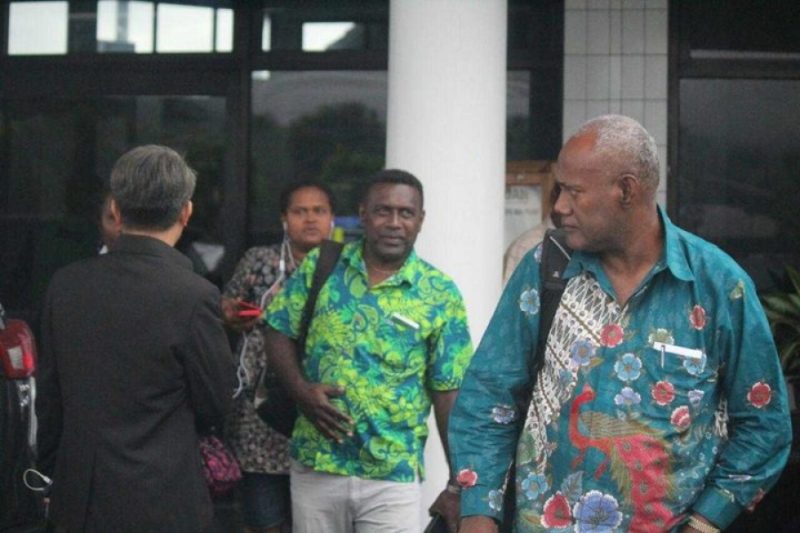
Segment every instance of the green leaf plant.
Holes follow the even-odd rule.
[[[795,377],[800,376],[800,272],[788,265],[786,269],[791,286],[791,290],[784,292],[776,292],[762,297],[764,308],[776,343],[784,374],[788,377]]]

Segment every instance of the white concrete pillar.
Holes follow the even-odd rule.
[[[503,245],[504,182],[505,154],[507,1],[503,0],[391,0],[390,9],[387,138],[387,168],[399,168],[414,173],[424,184],[426,219],[416,247],[418,254],[453,277],[465,298],[473,340],[477,345],[500,295]],[[426,451],[427,480],[423,485],[423,514],[445,485],[448,471],[435,427],[431,419],[431,435]]]

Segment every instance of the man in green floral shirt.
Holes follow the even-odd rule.
[[[267,343],[269,358],[302,412],[292,435],[291,489],[295,532],[405,531],[419,533],[420,480],[423,476],[423,450],[428,431],[426,422],[432,404],[445,451],[448,415],[472,352],[464,305],[456,285],[448,276],[416,256],[413,247],[424,218],[422,184],[405,171],[389,170],[376,173],[367,188],[359,211],[365,234],[363,239],[345,246],[336,267],[321,290],[310,325],[302,368],[297,363],[293,338],[297,338],[302,313],[319,256],[319,250],[313,250],[269,307]],[[456,497],[445,489],[435,504],[446,516],[455,509]]]

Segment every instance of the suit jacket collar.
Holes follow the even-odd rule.
[[[159,257],[177,264],[189,270],[193,270],[193,266],[191,260],[173,247],[156,238],[141,235],[121,234],[110,249],[111,254],[125,253],[147,255]]]

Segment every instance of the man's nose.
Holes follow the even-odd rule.
[[[555,202],[553,206],[553,210],[556,214],[561,215],[567,214],[569,211],[569,203],[565,196],[564,190],[560,190],[558,194]]]
[[[399,226],[400,224],[400,215],[399,211],[392,211],[390,216],[389,219],[389,224],[392,226]]]

